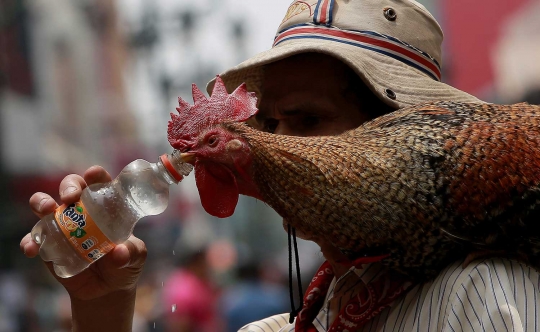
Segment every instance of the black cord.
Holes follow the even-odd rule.
[[[303,307],[303,294],[301,278],[300,273],[299,256],[298,252],[296,234],[295,228],[292,228],[288,223],[288,242],[289,264],[289,286],[291,306],[291,311],[289,319],[289,323],[292,324],[295,318],[302,309]],[[296,265],[297,279],[298,286],[300,298],[300,304],[298,308],[295,308],[294,299],[293,284],[292,261],[291,236],[293,239],[294,249]]]
[[[302,282],[300,273],[299,256],[298,248],[297,243],[296,231],[295,228],[292,228],[293,238],[294,249],[296,265],[297,276],[297,280],[300,298],[301,298],[300,309],[301,310],[303,306],[303,297],[304,295],[302,286]]]

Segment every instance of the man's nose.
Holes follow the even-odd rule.
[[[297,136],[301,136],[301,134],[293,127],[292,127],[286,123],[288,122],[283,121],[279,121],[279,122],[274,130],[274,134],[282,135]]]
[[[274,131],[274,134],[283,135],[288,135],[288,130],[286,130],[284,125],[278,124]]]

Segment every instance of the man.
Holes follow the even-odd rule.
[[[245,80],[249,89],[258,92],[260,113],[252,124],[259,129],[285,135],[335,135],[356,127],[369,119],[398,108],[432,100],[479,102],[476,98],[440,82],[442,32],[433,17],[417,2],[405,0],[313,0],[292,2],[279,29],[273,48],[254,57],[221,75],[230,91]],[[504,330],[537,331],[540,311],[539,275],[537,271],[519,262],[502,259],[477,260],[462,269],[460,261],[448,267],[434,280],[417,285],[393,281],[390,273],[378,263],[353,266],[347,263],[346,257],[323,237],[308,237],[319,245],[326,260],[306,292],[306,304],[293,323],[289,323],[289,314],[279,315],[245,326],[242,331],[408,331]],[[119,246],[84,272],[69,279],[60,280],[72,297],[74,331],[130,331],[137,278],[144,263],[146,250],[140,240],[132,237],[124,244]],[[107,181],[112,178],[100,167],[91,167],[83,176],[69,175],[60,184],[61,199],[65,203],[76,201],[87,184]],[[47,194],[35,193],[30,200],[31,207],[39,217],[51,213],[57,205]],[[34,257],[38,249],[27,234],[20,246],[27,256]]]

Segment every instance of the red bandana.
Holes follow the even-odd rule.
[[[344,305],[332,324],[329,326],[328,331],[356,331],[388,306],[393,303],[395,299],[410,287],[412,283],[408,281],[402,276],[391,273],[384,273],[363,286],[359,293],[352,297],[346,305]],[[327,292],[334,277],[334,273],[330,264],[326,260],[317,272],[309,285],[304,297],[304,306],[296,318],[295,327],[295,331],[317,332],[312,322],[318,314],[324,303]]]

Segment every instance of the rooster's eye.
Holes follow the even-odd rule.
[[[213,147],[217,144],[218,140],[216,136],[210,136],[208,139],[208,145],[212,147]]]

